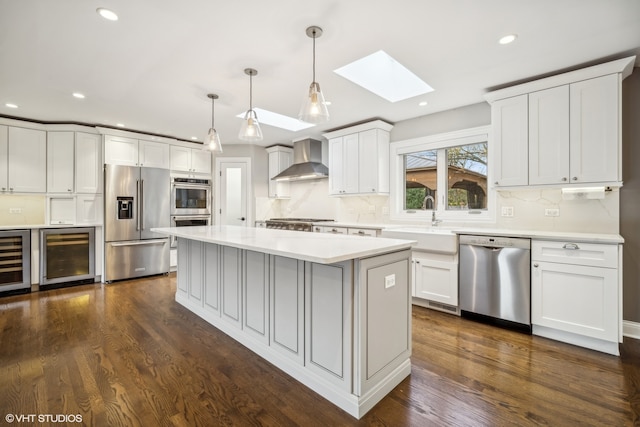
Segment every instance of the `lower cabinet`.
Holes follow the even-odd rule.
[[[414,304],[436,309],[451,313],[457,313],[459,300],[458,295],[458,261],[457,254],[439,254],[417,251],[413,251],[412,256],[412,294]]]
[[[270,309],[271,313],[270,326],[270,345],[273,350],[301,365],[304,364],[304,262],[291,258],[279,256],[272,256],[270,264]]]
[[[617,355],[621,324],[620,301],[620,280],[618,271],[619,245],[540,241],[532,241],[532,315],[533,333],[555,339]]]

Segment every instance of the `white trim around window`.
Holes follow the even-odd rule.
[[[390,219],[400,221],[431,222],[433,210],[404,210],[405,184],[404,155],[409,153],[426,150],[436,150],[477,143],[487,142],[487,152],[491,151],[492,147],[490,139],[490,125],[463,130],[392,142],[390,146]],[[446,204],[443,199],[447,193],[447,167],[438,167],[437,172],[438,187],[437,192],[439,198],[435,212],[438,220],[457,222],[495,222],[495,209],[497,196],[492,186],[487,185],[487,193],[488,201],[486,210],[474,210],[458,211],[446,210]],[[446,164],[444,150],[438,153],[438,165]],[[487,183],[491,182],[492,166],[489,162],[487,169]]]

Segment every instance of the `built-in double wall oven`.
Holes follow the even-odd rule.
[[[172,184],[171,193],[171,215],[210,215],[211,197],[212,188],[211,179],[174,177],[171,180]]]
[[[196,178],[172,177],[171,200],[171,227],[199,226],[211,224],[211,208],[212,186],[210,179]],[[177,241],[176,237],[171,237],[171,248],[177,247]]]

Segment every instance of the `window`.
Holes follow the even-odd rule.
[[[491,219],[493,215],[491,204],[492,195],[488,185],[488,149],[488,126],[468,130],[391,143],[391,197],[391,219],[410,219],[431,218],[432,211],[441,219],[452,219],[468,221]]]

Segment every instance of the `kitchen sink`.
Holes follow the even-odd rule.
[[[412,240],[418,241],[411,247],[414,249],[437,253],[454,254],[458,251],[458,236],[453,230],[435,227],[430,228],[424,227],[400,227],[402,228],[383,229],[381,235],[383,237]]]

